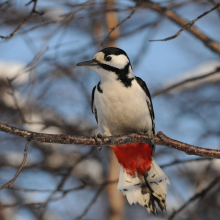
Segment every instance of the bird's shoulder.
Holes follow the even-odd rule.
[[[139,77],[136,76],[135,78],[140,87],[142,88],[147,96],[150,100],[151,102],[151,96],[147,86],[145,82],[146,81],[144,81]]]
[[[152,129],[155,134],[154,121],[155,117],[154,113],[153,104],[151,99],[151,95],[146,84],[141,78],[136,76],[135,78],[137,82],[143,90],[145,93],[147,97],[146,99],[147,103],[150,113],[152,120],[153,129]]]

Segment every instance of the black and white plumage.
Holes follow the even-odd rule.
[[[110,136],[121,135],[129,133],[143,133],[150,130],[153,134],[155,133],[154,114],[150,93],[145,82],[140,78],[135,76],[132,69],[129,58],[125,52],[118,48],[110,47],[102,50],[95,55],[93,60],[84,62],[77,64],[79,66],[85,66],[93,69],[101,76],[101,81],[93,88],[92,95],[92,110],[98,124],[99,132],[102,135]],[[156,213],[156,208],[155,203],[157,203],[162,210],[166,208],[165,203],[165,199],[167,191],[167,184],[170,184],[169,180],[165,173],[160,169],[151,155],[150,156],[150,168],[144,174],[139,170],[139,160],[145,161],[145,158],[141,155],[137,155],[136,158],[123,157],[123,148],[118,145],[114,150],[117,157],[121,163],[118,187],[118,191],[123,191],[127,198],[130,204],[138,202],[141,205],[147,208],[147,210]],[[137,171],[131,173],[129,170],[129,160],[133,160],[137,167]],[[151,146],[150,152],[153,156],[155,146]],[[129,149],[125,146],[128,150],[132,150],[129,145]],[[140,151],[137,147],[136,152]]]

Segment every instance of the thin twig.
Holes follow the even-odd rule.
[[[5,188],[9,188],[9,190],[12,186],[12,185],[15,181],[19,175],[21,171],[25,164],[27,156],[28,146],[32,138],[32,135],[30,135],[27,139],[27,140],[24,151],[24,156],[21,164],[17,172],[12,180],[11,180],[7,183],[1,186],[0,189],[1,190]]]
[[[168,8],[160,6],[160,5],[149,0],[147,1],[142,1],[139,5],[139,7],[146,8],[148,8],[154,11],[167,18],[176,24],[182,27],[188,23],[189,22],[171,10],[168,9]],[[212,39],[210,38],[199,29],[197,27],[193,26],[190,27],[192,28],[187,28],[186,30],[202,42],[204,43],[204,45],[214,52],[220,55],[220,44]]]
[[[101,193],[104,189],[106,185],[102,185],[96,193],[91,201],[80,216],[75,219],[76,220],[81,220],[87,213],[91,207],[96,201]]]
[[[187,163],[194,162],[207,161],[213,159],[211,158],[195,158],[197,159],[183,160],[176,160],[170,163],[164,164],[159,166],[162,168],[164,168],[179,164]]]
[[[207,0],[210,2],[214,5],[216,5],[217,4],[215,0]],[[218,7],[217,11],[220,17],[220,9]]]
[[[100,186],[100,188],[104,189],[104,187],[110,184],[113,184],[118,182],[118,178],[117,180],[109,181],[103,183],[97,184],[88,184],[73,188],[65,190],[58,190],[58,192],[62,192],[62,195],[58,197],[54,198],[51,198],[50,201],[41,201],[43,202],[20,204],[22,203],[6,204],[1,204],[0,202],[0,209],[9,208],[19,206],[29,206],[37,208],[44,207],[46,206],[48,202],[53,202],[63,198],[67,193],[84,189],[87,187]],[[25,192],[52,192],[55,190],[39,190],[18,188],[12,187],[12,189]],[[90,202],[92,203],[92,201],[95,202],[94,199]],[[98,191],[97,193],[99,194]]]
[[[212,189],[213,189],[214,186],[219,183],[220,180],[220,176],[219,176],[215,178],[204,190],[199,193],[196,194],[192,197],[184,204],[177,210],[172,213],[168,219],[168,220],[172,220],[183,210],[188,206],[194,201],[200,198],[202,198]]]
[[[118,23],[115,27],[111,28],[111,29],[105,39],[101,42],[100,46],[104,46],[103,45],[105,42],[109,37],[112,32],[121,25],[127,20],[131,18],[135,12],[138,5],[141,1],[142,0],[138,0],[135,6],[132,10],[130,14],[124,19]]]
[[[197,185],[197,192],[201,192],[203,188],[203,186],[204,184],[207,179],[207,177],[213,163],[213,159],[210,159],[210,161],[204,170],[204,172],[200,175]]]
[[[14,186],[10,189],[12,190],[24,192],[30,193],[31,192],[35,193],[38,192],[42,193],[55,192],[53,191],[58,192],[60,192],[64,194],[66,194],[70,192],[73,192],[85,189],[85,188],[89,188],[98,186],[105,185],[113,184],[118,182],[118,179],[110,181],[107,181],[102,183],[92,184],[94,183],[89,183],[83,184],[79,186],[67,189],[60,189],[58,190],[54,189],[56,190],[50,189],[29,189],[17,187],[14,187]]]
[[[63,186],[75,168],[77,164],[81,162],[81,161],[85,159],[92,153],[94,149],[91,149],[89,152],[84,155],[81,156],[73,165],[68,168],[66,174],[64,174],[62,178],[59,182],[55,190],[53,191],[45,202],[44,210],[41,212],[40,219],[43,219],[43,217],[45,213],[48,203],[52,200],[54,195],[61,190]],[[69,192],[67,191],[63,191],[63,197]]]
[[[33,2],[34,4],[32,9],[28,16],[24,19],[22,23],[16,28],[15,29],[10,35],[6,36],[0,36],[0,38],[5,39],[11,39],[17,31],[21,29],[27,22],[34,13],[40,15],[40,16],[44,14],[43,13],[36,11],[37,0],[32,0],[25,5],[27,6]]]
[[[184,32],[184,30],[189,28],[198,20],[208,14],[216,9],[220,6],[220,4],[217,4],[216,6],[207,11],[201,15],[199,16],[195,19],[189,22],[185,25],[174,35],[170,37],[163,39],[153,40],[149,40],[150,42],[159,41],[168,41],[174,39],[180,35],[183,30]]]
[[[8,79],[7,77],[7,80],[8,84],[11,89],[11,91],[13,92],[9,93],[12,97],[14,101],[15,106],[21,117],[23,123],[27,123],[27,122],[23,113],[23,112],[19,106],[17,99],[15,95],[14,88],[12,84],[13,80],[17,79],[16,78],[16,77],[12,79]]]
[[[216,74],[219,73],[220,73],[220,67],[217,67],[216,70],[210,73],[205,74],[200,76],[189,78],[191,79],[187,79],[183,81],[172,85],[168,87],[155,92],[152,94],[152,98],[153,97],[163,94],[164,93],[170,92],[169,91],[177,88],[178,87],[184,86],[184,85],[194,81],[200,80]]]

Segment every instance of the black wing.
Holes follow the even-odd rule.
[[[97,110],[94,104],[94,98],[96,87],[97,86],[95,86],[92,91],[92,97],[91,108],[92,112],[95,116],[97,122],[98,124]]]
[[[141,87],[144,91],[146,94],[148,98],[146,101],[147,101],[147,103],[149,110],[152,122],[152,130],[155,135],[155,124],[154,120],[155,118],[154,113],[153,106],[150,93],[145,82],[139,77],[136,77],[136,80]]]

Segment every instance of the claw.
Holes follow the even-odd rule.
[[[152,145],[155,145],[154,139],[154,135],[152,130],[148,130],[146,133],[149,137],[151,141]]]
[[[94,138],[97,144],[98,141],[97,138],[100,138],[104,143],[104,138],[103,137],[99,132],[98,134],[94,134]],[[97,149],[99,152],[102,148],[102,146],[98,146]]]

